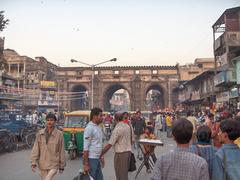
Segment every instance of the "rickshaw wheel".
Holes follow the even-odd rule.
[[[70,150],[69,153],[70,160],[74,160],[75,159],[77,155],[76,150]]]

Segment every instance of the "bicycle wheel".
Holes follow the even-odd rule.
[[[37,133],[33,132],[27,135],[26,136],[25,138],[27,146],[30,148],[32,148],[35,141],[36,135],[36,134]]]
[[[14,150],[14,146],[13,139],[10,133],[8,132],[7,132],[4,138],[4,148],[6,152],[13,152]]]
[[[16,135],[12,134],[11,135],[11,140],[13,151],[18,151],[18,140]]]

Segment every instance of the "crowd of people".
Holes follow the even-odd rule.
[[[104,117],[102,109],[98,108],[92,108],[90,115],[90,121],[87,125],[84,132],[83,165],[84,172],[88,172],[91,177],[95,180],[103,180],[104,176],[101,169],[105,166],[104,157],[111,147],[114,151],[114,159],[113,161],[116,179],[119,180],[128,180],[128,174],[129,160],[134,147],[137,151],[137,156],[140,160],[145,159],[149,154],[155,164],[153,170],[151,171],[148,161],[145,164],[147,173],[150,173],[150,180],[169,180],[173,179],[180,180],[240,180],[240,174],[240,112],[233,116],[230,114],[223,113],[219,115],[208,112],[200,113],[187,112],[185,117],[173,112],[163,112],[154,114],[148,121],[141,116],[141,112],[137,111],[133,114],[124,111],[115,113],[114,117],[102,118]],[[31,165],[34,172],[37,166],[41,171],[43,180],[51,180],[58,170],[63,172],[65,164],[62,133],[54,128],[54,124],[57,118],[53,115],[46,115],[47,127],[38,133],[31,155]],[[153,145],[140,145],[139,140],[143,138],[152,139],[160,138],[160,133],[166,131],[167,138],[173,138],[177,145],[174,150],[156,157]],[[103,138],[104,134],[100,125],[103,121],[103,119],[109,123],[115,123],[110,139],[104,146]]]
[[[165,130],[164,125],[168,128],[167,121],[170,116],[171,127],[170,130],[177,145],[177,148],[172,152],[160,156],[157,161],[151,176],[151,180],[168,179],[182,179],[223,180],[235,180],[240,179],[240,151],[239,147],[240,135],[240,112],[233,114],[225,112],[219,112],[215,113],[209,112],[201,112],[195,113],[188,111],[185,117],[179,117],[177,113],[169,113],[169,112],[160,114],[156,121],[160,121],[162,125],[161,130]]]

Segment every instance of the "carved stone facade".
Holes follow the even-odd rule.
[[[115,66],[111,67],[95,67],[93,71],[90,67],[62,67],[58,68],[59,91],[63,94],[60,100],[65,108],[70,111],[79,109],[78,104],[79,98],[71,98],[77,96],[67,96],[72,93],[83,92],[88,92],[89,102],[91,108],[91,100],[92,88],[93,90],[93,106],[100,107],[107,111],[110,110],[110,100],[112,96],[116,91],[120,89],[124,89],[128,92],[130,100],[130,104],[131,110],[137,110],[135,109],[146,110],[147,108],[146,103],[146,99],[147,93],[151,90],[157,90],[161,92],[162,98],[162,108],[167,107],[172,107],[174,103],[176,97],[173,93],[173,89],[177,86],[178,80],[178,66],[127,66],[123,67],[119,66]],[[91,86],[93,81],[93,87]]]
[[[37,57],[34,59],[26,56],[22,56],[13,50],[9,49],[5,49],[3,52],[3,57],[6,61],[5,71],[9,75],[13,76],[16,80],[17,90],[25,92],[24,93],[23,103],[26,109],[32,108],[32,110],[39,108],[38,101],[40,97],[41,91],[40,81],[54,81],[57,85],[54,90],[57,98],[54,100],[57,100],[58,110],[63,109],[70,111],[80,109],[88,109],[93,106],[91,105],[100,107],[107,111],[110,110],[110,101],[114,93],[120,89],[124,89],[128,92],[128,96],[130,100],[130,106],[131,110],[155,110],[148,105],[149,94],[150,90],[155,90],[159,92],[157,100],[160,104],[154,108],[162,108],[169,107],[174,108],[178,101],[176,87],[178,86],[178,82],[187,81],[195,77],[202,72],[214,66],[214,62],[213,59],[205,58],[200,58],[196,59],[193,65],[175,66],[118,66],[104,67],[98,66],[93,69],[90,67],[59,67],[49,62],[43,57]]]

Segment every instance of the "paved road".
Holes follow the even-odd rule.
[[[38,173],[32,173],[30,168],[29,159],[30,150],[21,150],[21,151],[10,153],[1,154],[0,157],[0,180],[36,180],[40,179]],[[58,180],[72,180],[75,175],[77,174],[78,170],[82,167],[82,163],[81,158],[79,158],[75,160],[69,160],[67,161],[67,165],[63,174],[58,174],[55,179]],[[103,169],[104,177],[105,180],[114,180],[115,178],[113,164],[113,158],[114,154],[112,150],[110,150],[105,156],[106,165]],[[156,150],[156,155],[158,156],[162,153],[167,152],[171,150],[175,147],[175,144],[172,139],[166,138],[165,133],[162,133],[161,136],[164,143],[164,147],[157,147]],[[144,180],[148,179],[149,175],[146,172],[145,166],[140,173],[137,178],[137,180]],[[134,180],[135,178],[136,171],[132,173],[129,173],[129,178],[130,180]],[[137,160],[137,165],[139,166],[141,162],[141,161]]]

